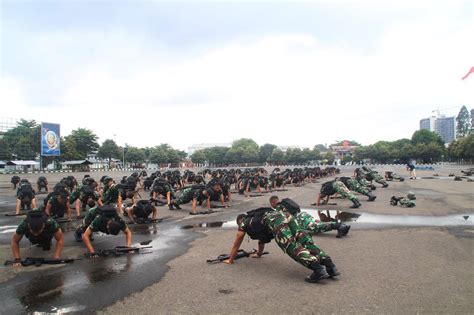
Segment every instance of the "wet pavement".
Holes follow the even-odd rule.
[[[0,297],[3,306],[0,313],[12,314],[27,313],[88,313],[102,309],[130,295],[158,282],[169,269],[168,262],[184,254],[189,248],[192,241],[203,236],[206,229],[236,229],[235,218],[238,213],[267,204],[269,194],[260,197],[246,198],[237,195],[232,208],[211,215],[195,216],[188,216],[188,210],[171,212],[161,206],[158,212],[171,215],[161,223],[129,225],[133,235],[133,243],[152,239],[153,250],[144,253],[95,259],[93,262],[87,259],[78,260],[73,263],[60,266],[27,267],[20,270],[15,270],[12,277],[12,267],[0,267]],[[322,212],[332,218],[347,222],[357,228],[366,229],[395,226],[404,227],[443,227],[468,228],[473,226],[474,211],[463,209],[450,209],[459,214],[447,215],[426,215],[431,212],[425,212],[421,215],[415,215],[421,207],[402,215],[382,213],[368,213],[366,207],[383,204],[377,202],[370,204],[366,202],[360,212],[340,211],[325,208]],[[0,189],[0,260],[11,259],[9,243],[13,232],[24,217],[8,217],[3,214],[14,212],[15,199],[11,190]],[[75,258],[82,258],[85,251],[84,245],[73,240],[72,232],[80,222],[80,219],[60,224],[66,233],[64,257]],[[118,245],[123,245],[124,238],[121,233],[118,237],[104,236],[96,236],[93,244],[94,248],[112,248]],[[308,206],[314,199],[314,188],[305,186],[298,188],[290,188],[288,192],[281,192],[280,196],[289,196],[293,197],[313,195],[304,199]],[[422,198],[442,198],[444,192],[424,186],[411,188]],[[27,241],[22,240],[22,257],[33,256],[46,256],[39,248],[28,248]],[[398,194],[388,190],[378,189],[379,201],[384,194]],[[317,210],[307,208],[306,211],[319,218]],[[403,187],[403,183],[391,183],[391,188]],[[338,208],[345,207],[346,201],[338,201]],[[38,205],[46,195],[43,194],[38,196]],[[383,205],[384,209],[392,210],[391,206]],[[374,212],[374,208],[367,209]]]

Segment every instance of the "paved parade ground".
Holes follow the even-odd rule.
[[[281,198],[290,197],[312,214],[317,215],[316,209],[348,211],[358,215],[348,215],[352,228],[347,236],[337,239],[334,231],[312,237],[332,258],[341,274],[337,280],[327,279],[313,285],[303,281],[311,272],[289,258],[272,242],[265,247],[269,254],[258,259],[245,258],[235,261],[233,265],[205,263],[207,259],[229,252],[236,234],[235,217],[240,213],[266,205],[271,194],[249,198],[236,194],[228,209],[208,215],[189,216],[190,205],[183,205],[183,210],[170,211],[167,207],[158,207],[161,223],[145,225],[132,225],[133,243],[151,239],[153,249],[147,253],[87,260],[83,259],[67,265],[20,268],[0,267],[0,298],[2,302],[1,314],[72,312],[88,313],[98,311],[111,314],[134,313],[227,313],[231,314],[242,313],[398,313],[441,313],[464,314],[472,313],[474,297],[474,184],[466,178],[456,182],[449,174],[463,175],[459,171],[471,166],[434,166],[434,170],[416,171],[420,179],[410,180],[403,166],[372,167],[380,173],[390,169],[406,177],[405,182],[389,182],[389,188],[377,187],[375,202],[367,202],[367,197],[358,195],[363,206],[352,212],[350,200],[332,199],[337,205],[313,206],[322,183],[334,177],[324,178],[301,187],[287,187],[288,191],[274,193]],[[3,215],[14,212],[15,193],[8,184],[12,175],[0,175],[0,260],[11,259],[10,238],[22,218]],[[64,224],[65,236],[64,257],[83,257],[85,246],[74,241],[73,231],[79,220]],[[415,193],[417,206],[413,208],[393,207],[389,202],[391,196],[405,195],[409,192]],[[96,236],[93,245],[97,248],[110,248],[125,243],[123,233],[118,236]],[[42,250],[29,246],[25,238],[21,243],[23,257],[44,255]],[[46,174],[51,186],[68,174]],[[242,249],[250,250],[257,247],[257,243],[245,237]],[[108,172],[116,181],[132,172]],[[19,175],[36,184],[38,174]],[[355,167],[341,167],[342,175],[351,175]],[[97,180],[106,172],[89,173]],[[140,191],[142,198],[148,198],[148,192]],[[73,173],[80,180],[85,173]],[[47,195],[38,195],[39,203]]]

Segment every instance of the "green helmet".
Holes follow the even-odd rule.
[[[416,200],[416,197],[414,193],[413,192],[409,192],[407,195],[407,198],[410,200]]]

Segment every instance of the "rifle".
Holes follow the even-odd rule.
[[[79,260],[81,259],[65,258],[42,258],[28,257],[20,261],[23,267],[35,265],[37,267],[38,267],[44,264],[49,264],[53,265],[60,264],[71,263],[75,261],[75,260]],[[4,264],[5,266],[14,264],[17,262],[14,260],[6,260]]]
[[[153,248],[152,247],[147,245],[153,241],[149,240],[141,242],[137,245],[133,245],[132,247],[122,246],[116,246],[115,248],[111,249],[103,249],[99,250],[99,252],[93,254],[89,253],[84,254],[85,256],[89,258],[95,255],[102,257],[114,256],[117,257],[122,255],[125,254],[133,252],[138,252],[143,249]]]
[[[253,251],[248,252],[242,249],[239,249],[235,258],[235,260],[238,259],[246,257],[248,257],[252,254],[256,253],[258,251],[255,249],[251,250]],[[229,254],[220,254],[216,259],[212,259],[206,260],[208,264],[209,263],[213,264],[215,263],[219,263],[230,258]],[[263,252],[262,255],[270,254],[268,252]]]
[[[26,213],[18,213],[20,214],[12,213],[6,213],[5,216],[26,216]]]

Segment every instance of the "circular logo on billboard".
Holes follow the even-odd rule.
[[[58,148],[58,145],[59,139],[55,132],[50,130],[46,132],[45,137],[46,143],[49,149],[54,149]]]

